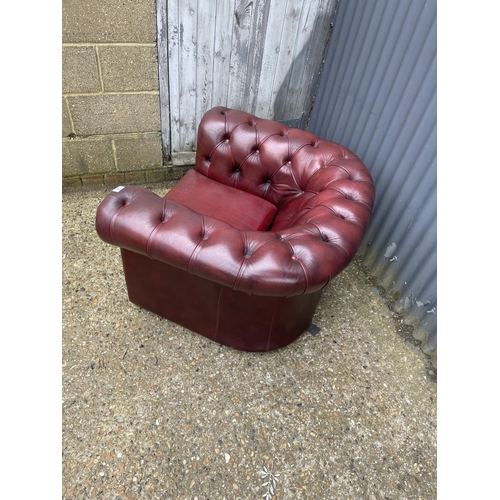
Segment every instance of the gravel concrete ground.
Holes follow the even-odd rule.
[[[64,190],[63,196],[62,422],[62,499],[132,499],[225,500],[282,499],[342,500],[437,499],[437,386],[435,370],[420,349],[404,334],[402,322],[375,289],[356,259],[325,289],[313,321],[320,330],[314,334],[306,332],[287,348],[264,354],[241,352],[219,345],[136,306],[128,301],[118,248],[103,243],[95,233],[94,222],[97,206],[110,189]],[[150,189],[163,196],[167,186],[149,185]]]

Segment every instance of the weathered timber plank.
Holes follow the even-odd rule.
[[[198,90],[198,84],[196,76],[198,38],[197,21],[197,0],[184,0],[180,2],[179,13],[180,56],[179,89],[179,106],[181,113],[179,117],[179,144],[174,146],[175,151],[187,151],[195,149],[195,140],[197,123],[196,108],[196,94]]]
[[[281,1],[273,1],[269,11],[269,15],[267,19],[267,29],[262,58],[262,66],[261,75],[259,83],[258,94],[256,109],[256,114],[263,118],[273,118],[273,87],[281,44],[282,34],[285,27],[285,23],[287,2]]]
[[[157,0],[157,40],[158,62],[158,72],[160,96],[161,135],[162,140],[163,162],[170,157],[170,149],[171,145],[170,138],[170,106],[169,102],[170,98],[168,66],[168,47],[167,24],[167,0]]]
[[[229,69],[232,47],[234,0],[217,0],[216,7],[216,25],[213,68],[214,79],[212,99],[214,105],[227,105],[228,101],[229,80],[230,78]]]
[[[213,102],[214,72],[214,53],[216,29],[216,9],[211,2],[202,1],[198,1],[197,19],[198,27],[198,40],[196,66],[196,119],[199,123],[199,118],[214,105],[219,104],[219,102]]]
[[[292,65],[289,71],[290,78],[289,83],[283,95],[283,114],[281,119],[288,120],[299,117],[303,113],[309,113],[312,103],[312,97],[322,63],[330,31],[330,25],[337,0],[313,0],[304,4],[299,27],[297,31],[297,41]]]
[[[170,124],[171,146],[171,151],[178,151],[180,140],[180,119],[181,113],[179,95],[179,72],[181,71],[180,64],[180,43],[179,24],[180,20],[179,5],[177,0],[167,0],[167,29],[168,51],[168,67],[169,81],[170,103]]]

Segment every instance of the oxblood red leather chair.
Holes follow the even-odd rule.
[[[341,145],[321,139],[305,131],[296,129],[237,110],[217,107],[207,112],[199,125],[195,169],[190,170],[163,199],[145,188],[130,186],[116,188],[108,194],[96,211],[96,229],[101,239],[120,248],[129,298],[133,303],[222,344],[247,351],[267,351],[287,345],[303,333],[310,324],[322,290],[354,257],[370,218],[375,192],[370,173],[357,156]]]

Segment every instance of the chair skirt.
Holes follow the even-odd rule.
[[[290,297],[258,296],[245,293],[191,274],[185,271],[123,248],[121,252],[128,295],[131,302],[162,317],[221,344],[244,351],[269,351],[288,345],[301,335],[310,325],[322,291]]]

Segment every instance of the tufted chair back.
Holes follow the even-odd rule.
[[[270,229],[276,231],[296,225],[327,223],[322,232],[327,240],[332,216],[356,225],[364,230],[369,220],[374,199],[374,187],[370,174],[359,158],[345,147],[330,141],[323,140],[310,133],[268,120],[258,118],[246,112],[217,106],[206,113],[199,125],[196,162],[196,170],[213,180],[258,196],[276,205],[279,211]]]

